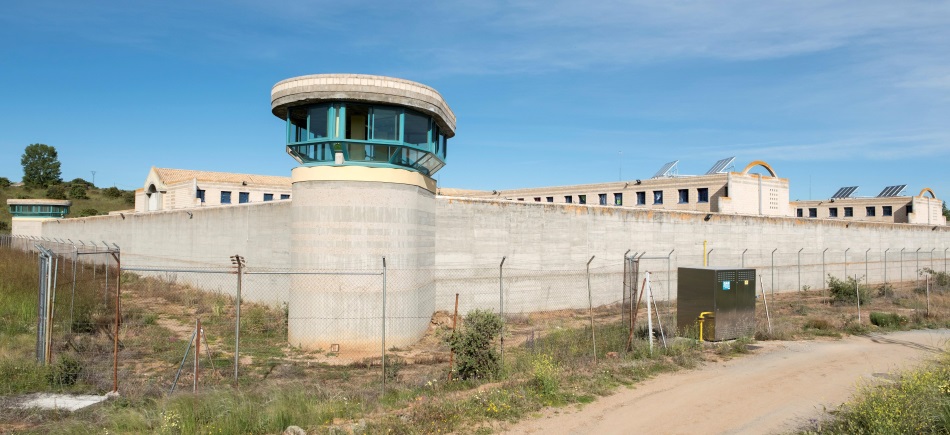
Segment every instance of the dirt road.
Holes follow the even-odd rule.
[[[510,428],[511,434],[695,434],[744,433],[755,434],[786,432],[793,430],[809,419],[820,417],[823,408],[832,409],[849,399],[862,382],[887,381],[890,373],[913,366],[936,355],[950,341],[950,330],[921,330],[866,337],[851,337],[836,341],[758,342],[753,354],[705,366],[697,370],[665,374],[599,400],[579,410],[565,409],[550,411],[541,418],[522,422]]]

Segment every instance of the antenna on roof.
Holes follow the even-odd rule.
[[[725,172],[725,169],[729,167],[732,164],[736,157],[734,156],[728,158],[722,159],[718,161],[707,171],[705,175],[711,175]]]
[[[674,160],[676,161],[669,162],[663,165],[652,178],[669,177],[673,177],[677,175],[676,167],[679,161],[680,160]]]
[[[831,198],[849,198],[858,188],[858,186],[851,186],[847,187],[843,187],[838,190]]]
[[[900,185],[889,186],[885,187],[877,197],[891,197],[900,196],[900,195],[906,187],[908,185],[904,184]]]

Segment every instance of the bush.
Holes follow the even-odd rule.
[[[10,225],[6,222],[4,221],[0,221],[0,231],[5,231],[10,229]]]
[[[97,209],[91,208],[86,208],[88,209],[84,209],[79,213],[79,217],[97,216],[99,213]]]
[[[950,274],[943,272],[936,271],[930,268],[923,268],[921,273],[926,273],[931,275],[933,283],[940,287],[945,287],[950,285]]]
[[[49,187],[46,192],[46,197],[49,199],[53,199],[66,200],[66,192],[64,186],[59,184],[57,184]]]
[[[113,186],[102,190],[102,193],[105,197],[114,199],[119,198],[123,195],[123,191]]]
[[[124,202],[128,205],[134,206],[135,204],[135,193],[132,191],[125,191],[122,195]]]
[[[73,186],[78,186],[76,185],[82,186],[85,188],[95,188],[95,186],[90,182],[81,178],[77,178],[72,180],[69,184]]]
[[[460,379],[487,378],[496,376],[499,371],[499,356],[496,351],[493,344],[501,331],[503,325],[500,316],[489,311],[475,310],[466,315],[462,324],[461,328],[447,338],[447,343],[456,356],[456,370]]]
[[[8,178],[4,177],[0,177],[0,188],[5,188],[9,187],[12,183],[11,182]]]
[[[72,184],[69,191],[69,195],[71,199],[88,199],[88,197],[85,186],[81,184]]]
[[[70,386],[76,384],[82,370],[82,365],[80,361],[68,355],[63,355],[58,362],[51,366],[49,372],[47,372],[47,380],[51,386]]]
[[[896,313],[872,312],[870,314],[870,320],[871,324],[881,327],[892,328],[898,328],[907,323],[908,319]]]
[[[855,277],[851,277],[841,280],[829,274],[828,281],[829,292],[833,302],[848,303],[857,303],[856,287],[862,303],[870,301],[871,293],[868,286],[859,284]]]

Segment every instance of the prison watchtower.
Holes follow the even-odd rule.
[[[320,74],[292,78],[278,82],[271,92],[271,112],[286,123],[286,152],[301,165],[292,170],[291,265],[294,269],[366,270],[381,267],[384,255],[390,267],[413,271],[390,275],[386,285],[389,298],[387,341],[395,345],[410,343],[423,335],[434,307],[435,291],[429,272],[435,257],[435,182],[432,176],[446,164],[448,140],[455,135],[456,117],[438,91],[427,86],[403,79],[359,74]],[[364,342],[368,350],[379,344],[377,326],[363,323],[381,314],[380,287],[364,278],[342,276],[324,279],[320,284],[305,276],[294,277],[289,296],[289,336],[291,343],[312,348],[326,348],[344,338],[346,343]]]

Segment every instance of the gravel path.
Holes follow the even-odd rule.
[[[917,330],[870,336],[855,336],[833,341],[759,342],[752,354],[717,363],[709,363],[700,369],[664,374],[599,400],[581,409],[565,408],[547,411],[542,417],[521,422],[509,428],[510,434],[698,434],[761,434],[793,431],[811,418],[821,418],[823,408],[832,409],[849,399],[859,384],[886,381],[893,372],[915,366],[946,349],[950,330]]]

